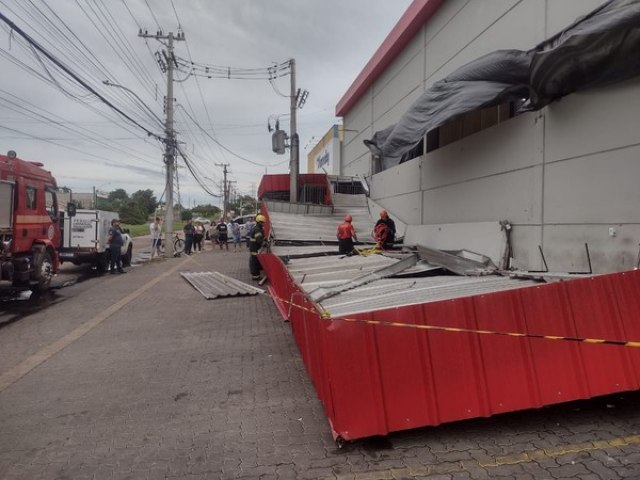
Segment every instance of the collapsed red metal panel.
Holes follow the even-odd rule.
[[[293,333],[309,374],[323,404],[335,437],[350,440],[402,430],[541,406],[639,388],[640,350],[622,346],[547,339],[414,329],[350,322],[337,318],[324,318],[291,278],[282,261],[273,254],[263,254],[259,258],[271,281],[270,291],[284,317],[290,320]],[[353,320],[368,320],[563,337],[596,338],[624,341],[640,339],[640,271],[632,271],[494,293],[352,315]]]

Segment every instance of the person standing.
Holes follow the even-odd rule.
[[[228,244],[228,227],[223,218],[216,227],[218,234],[218,240],[221,251],[225,246],[227,251],[229,250]]]
[[[191,255],[192,251],[194,237],[195,229],[192,223],[192,219],[188,219],[186,223],[183,228],[183,232],[185,236],[185,255]]]
[[[339,255],[352,255],[354,250],[353,240],[357,241],[357,235],[355,229],[352,224],[352,216],[348,214],[344,218],[344,222],[337,227],[337,234],[339,250]]]
[[[155,221],[150,224],[151,246],[151,257],[153,260],[154,255],[160,257],[161,255],[161,240],[162,222],[160,217],[155,217]]]
[[[196,222],[196,224],[194,228],[194,235],[193,239],[194,245],[194,251],[202,251],[202,241],[204,237],[204,227],[203,227],[201,222]]]
[[[110,255],[110,274],[121,273],[127,273],[122,269],[121,255],[121,251],[124,241],[123,233],[120,227],[119,220],[117,219],[112,219],[110,228],[108,234],[108,240]]]
[[[231,232],[233,240],[234,248],[234,252],[237,252],[239,247],[241,243],[241,230],[240,226],[237,222],[233,221],[232,220],[231,227]]]
[[[249,265],[249,269],[253,280],[261,280],[260,270],[261,272],[261,267],[257,257],[259,252],[262,247],[264,240],[264,224],[266,219],[263,215],[259,214],[255,218],[256,224],[252,229],[249,236],[249,248],[250,252]]]
[[[376,223],[374,229],[373,236],[376,242],[376,247],[380,249],[392,249],[395,239],[396,228],[393,220],[389,216],[387,210],[381,210],[380,214],[380,218]]]

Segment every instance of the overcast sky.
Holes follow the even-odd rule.
[[[245,69],[265,69],[295,57],[297,86],[309,91],[308,101],[298,113],[301,172],[306,170],[306,154],[337,120],[334,115],[336,104],[408,7],[412,0],[172,0],[77,0],[0,0],[0,11],[102,97],[139,123],[134,126],[40,53],[2,22],[0,32],[0,151],[16,150],[21,158],[42,162],[57,178],[59,185],[71,187],[76,192],[122,188],[131,193],[140,189],[153,189],[159,199],[164,190],[162,145],[144,129],[162,137],[163,101],[166,91],[166,79],[154,55],[165,47],[158,40],[138,38],[139,27],[153,34],[158,30],[177,33],[179,23],[187,40],[175,44],[176,56],[190,63],[228,67],[230,73]],[[230,176],[240,193],[252,193],[264,173],[288,173],[288,156],[271,153],[271,135],[267,130],[267,119],[280,115],[281,128],[289,129],[289,100],[290,76],[283,76],[274,80],[214,79],[188,74],[187,67],[181,67],[175,89],[177,137],[199,178],[213,191],[219,193],[223,169],[215,164],[229,163]],[[182,204],[220,203],[197,184],[179,159],[179,188]],[[134,91],[136,97],[124,89],[101,84],[105,79]]]

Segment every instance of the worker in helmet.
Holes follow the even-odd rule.
[[[259,262],[257,256],[264,242],[264,223],[266,222],[266,218],[262,215],[258,214],[255,219],[256,223],[249,234],[249,248],[250,254],[249,265],[249,269],[253,280],[261,280],[261,267]]]
[[[337,227],[337,234],[339,250],[339,255],[351,255],[354,250],[353,240],[357,241],[357,235],[355,229],[352,224],[352,216],[348,214],[344,218],[344,222]]]
[[[396,229],[394,221],[389,216],[387,211],[383,209],[380,212],[380,219],[376,222],[373,233],[374,240],[376,241],[376,245],[378,249],[392,249],[395,238]]]

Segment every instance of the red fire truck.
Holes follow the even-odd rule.
[[[56,192],[57,188],[55,179],[40,163],[20,160],[14,151],[9,151],[6,156],[0,154],[0,285],[10,282],[14,287],[29,288],[35,291],[42,291],[48,289],[52,276],[58,271],[59,265],[58,249],[61,237]]]

